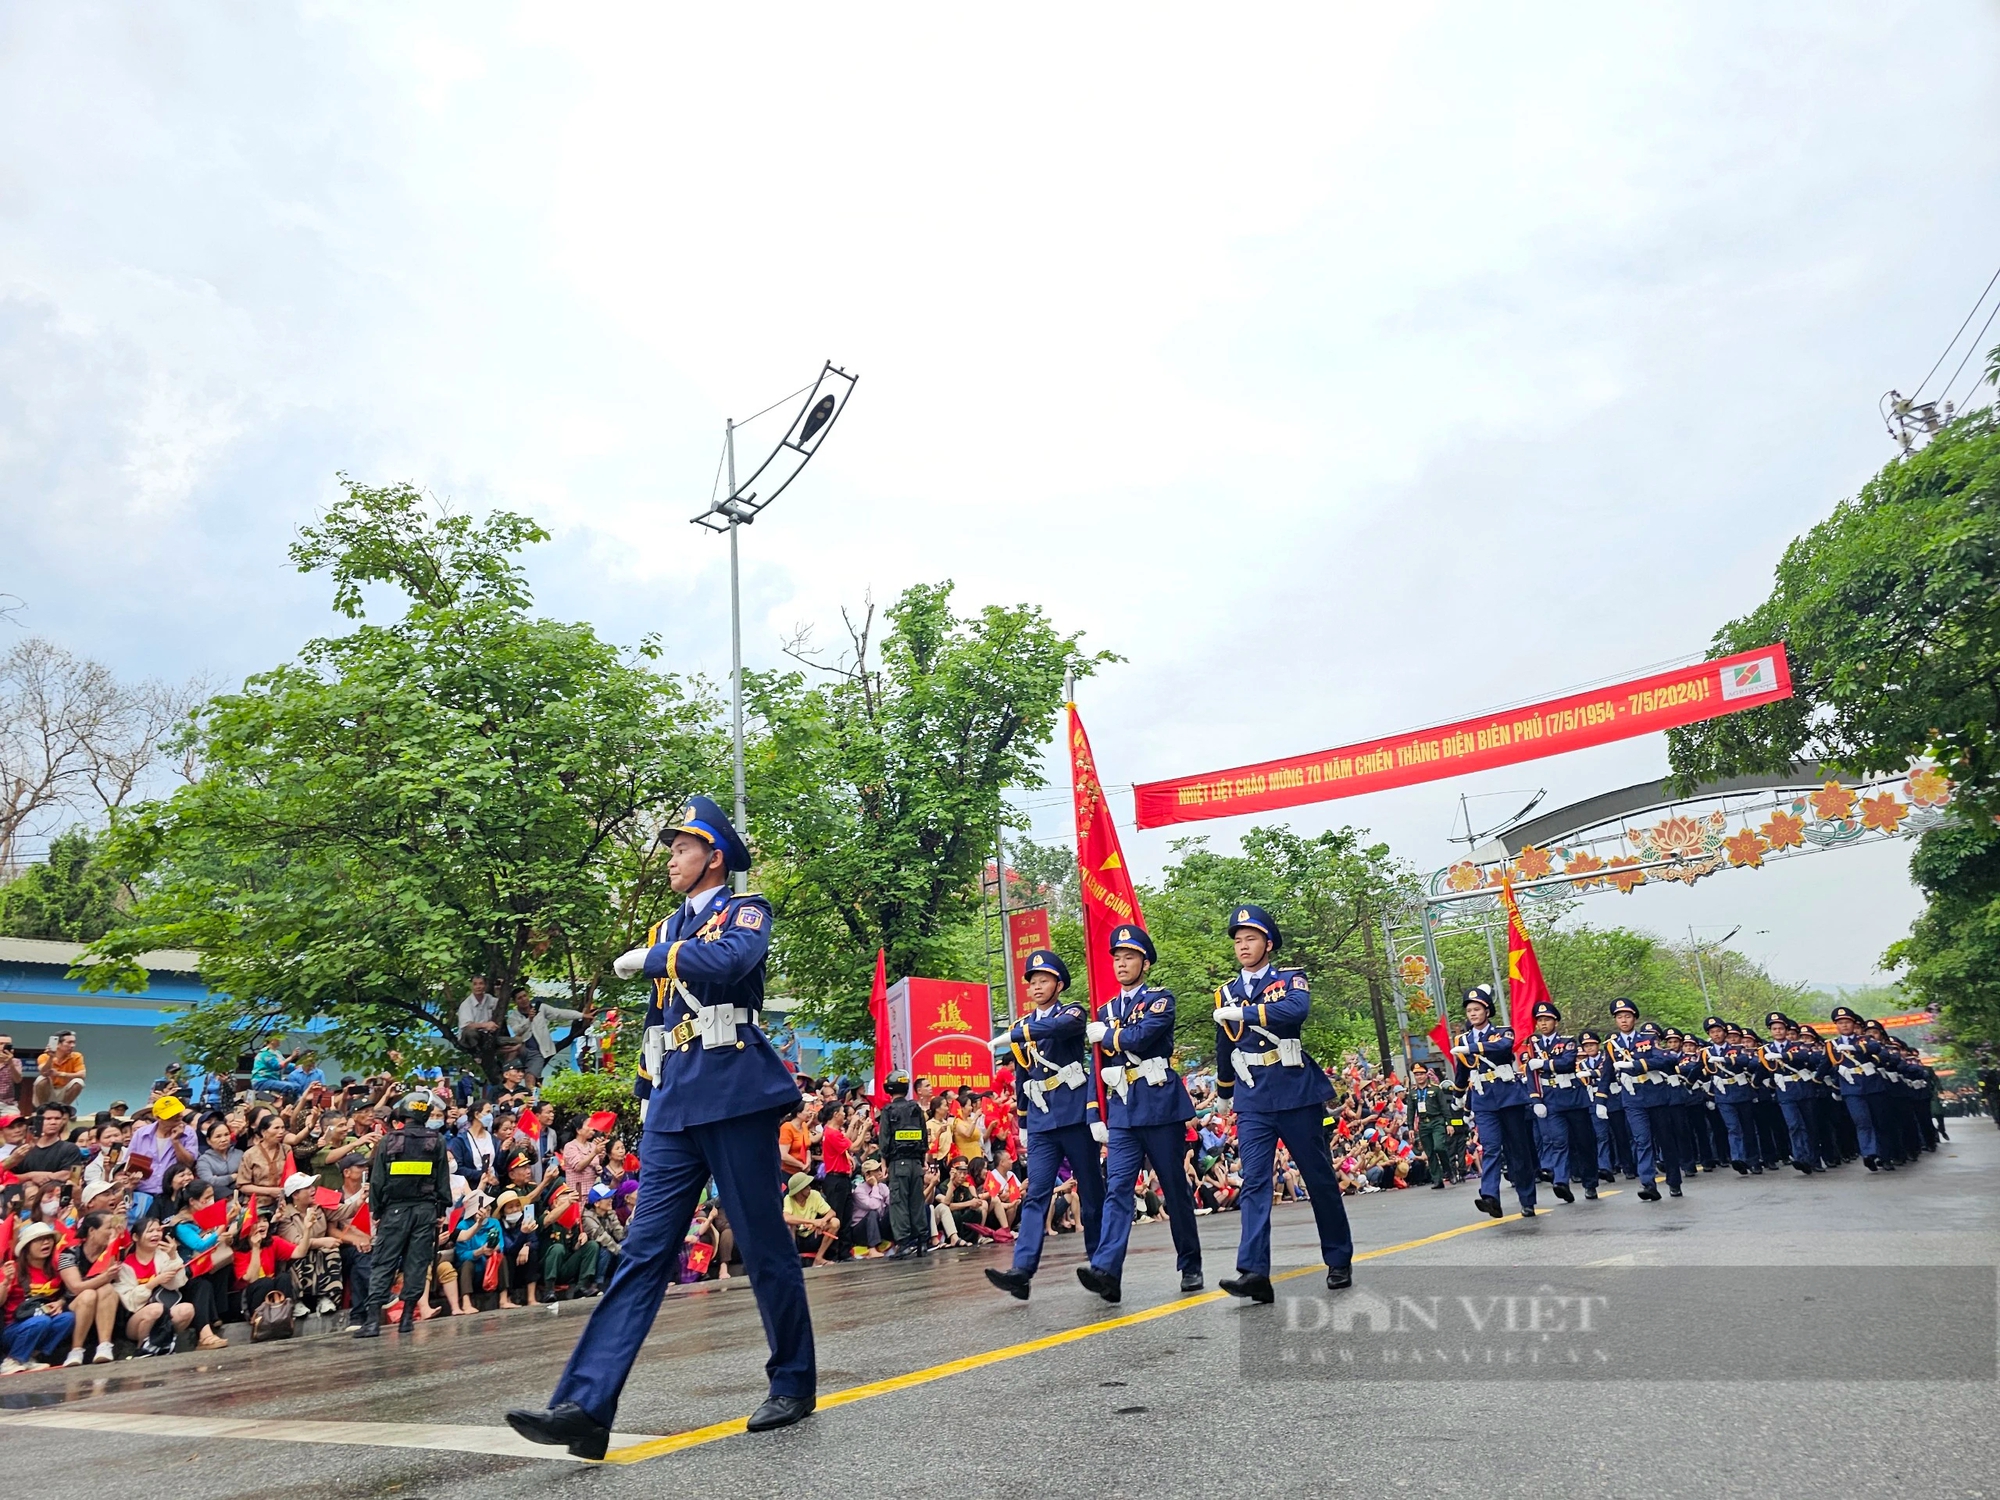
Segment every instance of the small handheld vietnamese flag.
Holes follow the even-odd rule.
[[[542,1124],[532,1108],[522,1110],[517,1122],[518,1132],[537,1142],[542,1131]]]
[[[107,1249],[91,1266],[88,1275],[94,1277],[114,1269],[133,1241],[129,1228],[120,1231],[113,1239]]]
[[[574,1228],[580,1221],[583,1212],[581,1202],[573,1199],[567,1206],[556,1215],[556,1222],[562,1227],[566,1229]]]
[[[258,1224],[261,1200],[260,1195],[252,1194],[248,1198],[248,1206],[241,1229],[246,1234]]]
[[[224,1199],[218,1199],[206,1208],[196,1211],[191,1215],[191,1219],[196,1228],[206,1231],[219,1229],[226,1223],[229,1212],[229,1202]]]
[[[364,1233],[372,1233],[372,1218],[368,1204],[364,1201],[356,1211],[351,1221],[352,1227]]]

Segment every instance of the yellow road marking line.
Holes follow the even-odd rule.
[[[1179,1299],[1137,1312],[1085,1324],[1042,1337],[876,1381],[848,1387],[820,1397],[816,1408],[824,1410],[911,1388],[1176,1314],[1192,1308],[1230,1299],[1219,1290]],[[748,1427],[745,1417],[608,1450],[604,1462],[626,1464],[644,1461],[744,1433]],[[1444,1241],[1511,1221],[1489,1217],[1424,1237],[1358,1254],[1355,1262],[1370,1261]],[[1323,1271],[1322,1262],[1273,1275],[1274,1283]]]

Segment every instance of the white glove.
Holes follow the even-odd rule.
[[[1013,1036],[1011,1031],[994,1037],[990,1043],[991,1050],[997,1053],[1006,1051],[1013,1046]]]
[[[1105,1023],[1098,1021],[1091,1021],[1086,1028],[1086,1035],[1088,1042],[1094,1045],[1102,1041],[1109,1033],[1109,1028]]]
[[[629,979],[641,973],[651,949],[647,947],[640,947],[628,951],[615,960],[613,967],[615,975],[621,979]]]
[[[1711,1101],[1705,1106],[1711,1111],[1717,1110],[1717,1104]]]
[[[1604,1104],[1600,1103],[1595,1108],[1597,1118],[1607,1120],[1609,1113],[1608,1107]]]
[[[1243,1019],[1243,1009],[1239,1006],[1225,1006],[1214,1010],[1213,1017],[1217,1024],[1239,1022]]]
[[[1546,1065],[1546,1059],[1541,1057],[1531,1057],[1527,1062],[1527,1067],[1532,1071],[1540,1071],[1544,1069]]]
[[[1537,1100],[1532,1106],[1533,1112],[1536,1118],[1546,1118],[1548,1113],[1546,1104]]]
[[[1615,1063],[1615,1071],[1624,1072],[1632,1072],[1634,1064],[1629,1060],[1620,1060]]]
[[[1103,1122],[1092,1122],[1089,1127],[1092,1139],[1099,1144],[1108,1144],[1108,1128]]]

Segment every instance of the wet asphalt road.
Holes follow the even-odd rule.
[[[1871,1177],[1856,1163],[1829,1176],[1697,1177],[1681,1202],[1639,1203],[1629,1188],[1596,1204],[1553,1205],[1534,1221],[1474,1217],[1467,1188],[1348,1199],[1358,1250],[1356,1308],[1402,1321],[1374,1344],[1330,1332],[1317,1273],[1289,1279],[1276,1309],[1216,1299],[834,1407],[776,1435],[729,1435],[627,1466],[595,1466],[491,1454],[285,1440],[296,1423],[419,1423],[491,1431],[509,1405],[541,1405],[579,1330],[582,1307],[442,1320],[405,1339],[330,1339],[7,1379],[0,1387],[0,1442],[12,1474],[45,1476],[68,1497],[449,1497],[685,1495],[1375,1495],[1406,1490],[1489,1495],[2000,1495],[1992,1304],[2000,1247],[2000,1130],[1972,1120],[1918,1168]],[[823,1396],[1180,1302],[1165,1226],[1137,1230],[1122,1305],[1110,1308],[1075,1284],[1076,1238],[1052,1245],[1028,1304],[992,1292],[980,1273],[1000,1251],[947,1252],[918,1263],[831,1268],[809,1274]],[[752,1298],[742,1286],[670,1296],[626,1390],[620,1435],[671,1435],[744,1416],[761,1399],[763,1346]],[[252,1420],[266,1440],[27,1426],[76,1414],[117,1422],[139,1412],[181,1421]],[[1277,1209],[1276,1265],[1295,1270],[1318,1260],[1307,1207]],[[1210,1283],[1230,1270],[1239,1221],[1232,1215],[1202,1219]],[[1570,1299],[1521,1313],[1524,1337],[1493,1325],[1494,1292]],[[1572,1312],[1593,1295],[1594,1323],[1579,1333]]]

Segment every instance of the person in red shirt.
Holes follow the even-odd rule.
[[[819,1187],[828,1204],[838,1216],[840,1225],[839,1238],[826,1257],[835,1260],[849,1259],[851,1239],[850,1211],[852,1206],[854,1165],[851,1140],[848,1134],[848,1111],[835,1105],[826,1116],[820,1134],[821,1159],[823,1172]]]

